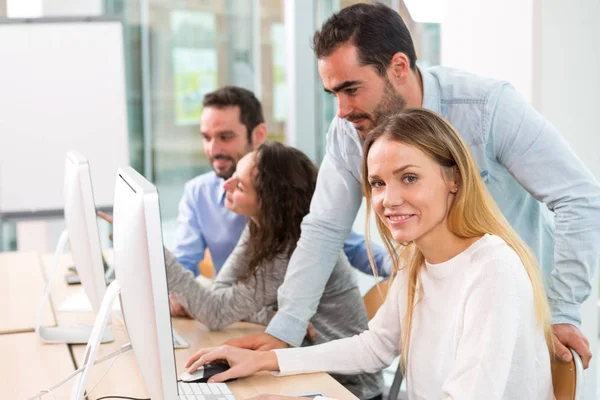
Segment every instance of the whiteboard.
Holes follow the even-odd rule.
[[[64,206],[63,192],[65,156],[68,150],[76,150],[89,159],[96,207],[112,206],[117,167],[129,165],[129,153],[122,23],[120,21],[103,19],[69,20],[42,19],[16,22],[0,21],[0,214],[62,210]]]

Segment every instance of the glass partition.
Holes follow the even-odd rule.
[[[122,16],[126,27],[126,48],[132,165],[155,183],[159,189],[162,215],[167,232],[177,214],[177,207],[185,182],[211,169],[204,155],[199,127],[203,95],[225,85],[241,86],[253,91],[262,102],[270,139],[283,141],[286,123],[285,51],[283,29],[283,8],[281,0],[201,0],[184,2],[173,0],[139,0],[135,1],[107,0],[105,4],[106,14]]]

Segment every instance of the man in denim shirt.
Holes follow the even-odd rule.
[[[416,55],[410,34],[399,15],[384,5],[359,4],[347,8],[330,18],[314,36],[314,48],[318,61],[318,68],[325,90],[338,98],[338,109],[328,134],[326,155],[321,166],[310,213],[303,221],[301,238],[289,264],[285,282],[278,291],[279,311],[268,326],[266,334],[252,336],[230,342],[241,347],[267,349],[301,344],[308,322],[315,312],[321,295],[344,239],[351,227],[362,200],[361,177],[362,141],[380,118],[407,107],[422,107],[437,112],[454,125],[469,147],[480,169],[481,177],[508,221],[535,253],[546,278],[557,355],[568,361],[571,357],[565,346],[570,346],[582,356],[586,368],[591,357],[588,341],[579,330],[581,322],[580,306],[589,295],[600,243],[600,186],[557,131],[522,98],[508,83],[442,67],[423,70],[416,67]]]
[[[176,245],[173,252],[182,266],[197,275],[199,274],[198,263],[204,259],[206,248],[210,250],[215,271],[218,272],[238,242],[246,223],[246,218],[227,209],[224,204],[225,194],[223,184],[234,172],[238,161],[246,154],[255,149],[266,140],[267,132],[261,104],[251,91],[239,87],[224,87],[206,95],[203,100],[203,111],[201,117],[200,129],[205,154],[214,171],[198,176],[186,183],[183,195],[179,205],[178,221],[176,233]],[[364,236],[351,231],[344,244],[344,251],[352,266],[366,273],[371,273]],[[383,247],[378,246],[373,251],[379,274],[388,276],[390,265],[388,254]]]

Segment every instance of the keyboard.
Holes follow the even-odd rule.
[[[176,349],[185,348],[189,348],[190,346],[188,342],[173,328],[172,329],[174,348]]]
[[[179,394],[179,400],[236,400],[236,397],[232,393],[226,383],[192,383],[178,382]]]

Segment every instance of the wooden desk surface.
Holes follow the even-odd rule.
[[[58,310],[63,302],[70,296],[78,293],[83,290],[83,286],[79,284],[75,285],[67,285],[65,278],[68,267],[74,264],[70,253],[61,255],[58,266],[56,270],[52,285],[52,301],[55,318],[59,326],[73,326],[78,324],[93,325],[96,316],[92,312],[84,313],[61,312]],[[45,272],[45,276],[49,276],[51,272],[53,259],[53,255],[47,254],[40,257]]]
[[[0,334],[23,332],[33,332],[35,327],[35,319],[39,303],[43,294],[45,281],[42,270],[40,259],[36,252],[5,252],[0,254],[0,290],[3,300],[0,304]],[[44,310],[43,325],[55,325],[55,320],[49,303]]]
[[[328,396],[340,399],[357,399],[328,374],[322,373],[283,377],[275,377],[265,372],[247,378],[240,379],[227,383],[235,395],[240,399],[245,399],[256,396],[262,393],[269,393],[286,395],[310,391],[319,391]],[[184,319],[173,319],[173,326],[192,345],[187,349],[179,349],[175,350],[176,363],[178,374],[185,370],[183,366],[191,354],[201,347],[209,347],[218,345],[231,338],[265,331],[263,326],[247,323],[236,323],[221,331],[209,332],[200,322]],[[119,356],[110,371],[91,393],[88,399],[93,400],[103,396],[114,395],[136,397],[143,397],[148,395],[144,387],[142,378],[132,351]],[[113,325],[113,331],[116,338],[115,342],[101,345],[98,354],[98,358],[109,354],[129,341],[127,333],[118,322]],[[112,361],[107,361],[103,364],[95,367],[91,375],[89,387],[95,384],[104,374]],[[85,346],[81,345],[72,346],[74,357],[78,366],[82,359],[85,351]]]
[[[228,384],[238,399],[246,399],[262,393],[292,394],[316,390],[336,399],[357,399],[328,374],[322,373],[283,377],[275,377],[265,372],[251,377],[237,380]],[[89,379],[88,390],[98,382],[110,366],[110,370],[92,391],[88,398],[94,400],[103,396],[114,395],[136,397],[148,397],[133,351],[118,356],[116,360],[109,360],[99,365],[95,366]],[[172,326],[192,345],[187,349],[176,349],[175,354],[178,374],[184,371],[183,366],[191,354],[201,347],[216,346],[231,338],[263,332],[266,327],[247,323],[237,323],[221,331],[210,332],[197,321],[175,318]],[[63,278],[68,266],[73,263],[69,254],[65,254],[61,258],[53,284],[52,295],[55,309],[69,296],[80,291],[81,285],[68,286]],[[113,352],[129,341],[127,333],[119,321],[114,317],[112,327],[115,341],[101,345],[97,357],[100,358]],[[90,313],[67,313],[55,312],[59,325],[74,325],[78,323],[93,324],[94,316]],[[85,350],[85,345],[72,345],[71,350],[77,366],[80,366]],[[48,274],[52,258],[49,254],[41,258]],[[104,251],[107,262],[112,263],[112,251]]]
[[[34,332],[20,333],[0,335],[0,352],[2,359],[0,366],[2,384],[0,384],[0,399],[26,399],[68,376],[75,369],[67,344],[44,344],[39,341]],[[64,399],[69,397],[71,384],[67,383],[53,392],[57,399]],[[43,399],[52,399],[52,395],[45,395]]]
[[[266,371],[253,376],[236,380],[228,384],[235,395],[240,399],[245,399],[264,393],[287,395],[310,392],[321,392],[330,397],[338,399],[357,399],[353,395],[329,375],[325,373],[306,374],[293,376],[275,377]],[[179,349],[175,351],[178,374],[185,371],[184,365],[191,355],[200,348],[217,346],[232,338],[264,332],[265,326],[241,322],[234,324],[221,331],[210,331],[199,322],[185,319],[173,319],[173,326],[192,345],[187,349]]]

